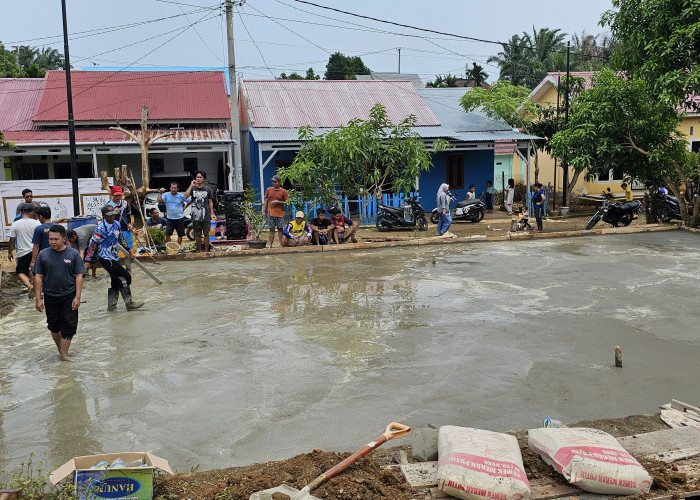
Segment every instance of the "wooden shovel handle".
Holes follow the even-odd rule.
[[[320,475],[299,492],[310,492],[321,484],[326,480],[331,478],[343,471],[358,460],[368,454],[388,440],[399,438],[404,436],[410,433],[411,428],[400,423],[392,422],[387,427],[385,432],[367,445],[328,470]]]

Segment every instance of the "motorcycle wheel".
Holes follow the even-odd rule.
[[[185,233],[187,237],[190,241],[194,241],[195,240],[193,226],[191,225],[186,228],[186,232]]]
[[[424,216],[420,216],[417,221],[417,225],[419,230],[423,231],[427,231],[428,229],[428,223],[425,217]]]
[[[376,226],[379,232],[385,232],[391,229],[391,225],[388,220],[385,216],[379,216],[376,221]]]
[[[434,224],[437,224],[439,220],[439,216],[437,212],[432,212],[430,218],[430,222]]]
[[[601,217],[597,212],[588,222],[585,227],[584,230],[589,230],[591,229],[600,221]]]
[[[485,215],[485,211],[483,209],[479,208],[480,209],[477,209],[475,214],[475,218],[471,220],[471,222],[476,223],[482,221]]]
[[[658,218],[662,223],[666,223],[671,221],[671,217],[665,209],[663,209],[658,213]]]

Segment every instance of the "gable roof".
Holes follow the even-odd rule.
[[[398,123],[412,114],[416,116],[418,126],[437,126],[441,124],[417,92],[414,86],[408,81],[398,81],[308,80],[242,80],[241,89],[245,105],[248,111],[250,126],[258,128],[297,128],[308,125],[315,127],[330,128],[346,125],[352,119],[368,119],[370,110],[375,104],[380,103],[385,107],[389,120],[393,123]]]
[[[45,80],[24,78],[19,79],[7,78],[0,78],[0,129],[4,132],[27,130],[31,130],[33,127],[32,119],[41,97],[44,87]]]
[[[551,87],[557,87],[561,78],[566,76],[566,72],[548,72],[541,82],[534,88],[530,94],[530,99],[534,101],[539,101]],[[587,89],[592,86],[591,76],[598,72],[593,71],[577,72],[570,72],[571,77],[583,78],[585,81],[585,88]]]
[[[146,104],[149,109],[149,119],[161,121],[228,121],[230,114],[223,72],[135,72],[71,71],[71,80],[75,121],[84,123],[97,122],[138,122],[141,117],[141,105]],[[34,120],[36,124],[54,125],[67,123],[65,72],[56,70],[47,72],[45,88]]]

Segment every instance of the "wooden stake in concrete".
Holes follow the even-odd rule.
[[[621,347],[619,346],[615,346],[614,351],[615,349],[615,366],[618,367],[622,367],[622,358]]]

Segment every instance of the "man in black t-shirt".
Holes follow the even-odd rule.
[[[78,318],[78,309],[80,305],[83,280],[83,276],[86,272],[83,262],[78,251],[66,244],[66,233],[64,227],[58,224],[51,227],[49,231],[49,247],[39,252],[35,266],[34,282],[35,292],[35,307],[40,312],[46,311],[47,324],[57,348],[61,361],[69,361],[68,352],[72,339],[77,330]],[[42,284],[43,286],[44,299],[42,302]]]
[[[326,245],[329,243],[332,232],[335,227],[331,219],[325,218],[325,208],[317,208],[316,213],[317,217],[311,220],[310,227],[313,233],[312,240],[314,245]]]

